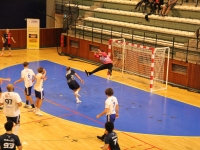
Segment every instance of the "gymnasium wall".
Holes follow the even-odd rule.
[[[200,90],[200,77],[199,79],[200,71],[200,65],[172,59],[170,59],[169,64],[169,69],[168,80],[169,82],[174,84],[175,85],[183,86],[184,87],[188,87],[192,89]],[[69,55],[71,55],[84,59],[91,61],[97,62],[101,62],[98,59],[94,58],[94,49],[98,48],[105,51],[106,53],[108,50],[108,45],[95,42],[92,41],[68,36],[66,40],[67,45],[62,49],[63,52]],[[166,71],[167,61],[165,61],[165,73]]]
[[[40,31],[40,48],[45,47],[54,47],[58,45],[56,44],[60,45],[60,36],[63,30],[62,28],[41,28]],[[27,30],[25,29],[10,29],[10,33],[11,33],[16,42],[17,43],[12,43],[12,49],[26,49],[27,35]],[[0,30],[0,35],[2,38],[2,36],[5,32],[5,28],[4,30]],[[0,41],[0,47],[4,46],[3,45],[2,41],[1,43]]]
[[[13,29],[26,28],[26,23],[25,19],[28,18],[35,18],[40,19],[40,26],[41,28],[45,28],[46,26],[46,0],[4,0],[0,0],[0,29],[7,29],[5,28]],[[48,1],[50,0],[47,0]]]

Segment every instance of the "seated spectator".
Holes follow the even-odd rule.
[[[163,16],[167,16],[169,12],[172,8],[175,8],[173,7],[177,4],[175,3],[179,0],[168,0],[168,1],[163,7],[161,15]]]
[[[161,5],[163,5],[163,0],[155,0],[154,3],[153,10],[152,8],[152,13],[157,14],[159,14],[159,12],[161,9]]]
[[[137,8],[138,8],[138,11],[140,11],[140,8],[143,3],[145,3],[146,6],[146,3],[148,3],[148,0],[142,0],[138,2],[135,8],[135,10],[137,10]],[[139,7],[139,8],[138,8]]]

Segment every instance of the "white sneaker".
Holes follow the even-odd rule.
[[[77,100],[76,102],[77,104],[83,102],[81,100]]]
[[[37,110],[36,115],[40,116],[44,116],[43,115],[39,110],[38,112]]]

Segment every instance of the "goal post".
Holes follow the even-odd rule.
[[[112,54],[113,62],[113,69],[121,72],[123,77],[127,77],[136,81],[137,82],[148,84],[150,83],[150,91],[152,92],[154,91],[167,89],[168,78],[169,58],[170,48],[168,47],[155,48],[131,43],[125,42],[125,39],[110,39],[109,41],[108,52],[111,57],[111,53]]]

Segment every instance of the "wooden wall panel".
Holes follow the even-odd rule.
[[[187,86],[195,89],[199,89],[200,91],[200,65],[196,64],[189,64],[188,75],[189,76],[188,79],[188,84]]]
[[[176,60],[170,60],[169,67],[169,82],[170,82],[184,86],[187,86],[188,82],[187,83],[188,77],[188,73],[189,67],[188,63]],[[172,65],[174,64],[187,67],[187,72],[185,73],[176,72],[172,70]]]
[[[87,50],[88,48],[86,43],[85,40],[80,39],[80,43],[79,54],[78,56],[85,59],[88,59],[88,51]]]
[[[62,28],[50,28],[46,29],[40,29],[40,47],[53,47],[57,45],[57,43],[60,47],[60,37],[62,32]]]
[[[62,32],[62,28],[55,28],[47,29],[44,28],[40,29],[40,47],[51,47],[56,46],[56,42],[58,42],[58,45],[60,45],[60,36]],[[25,29],[19,29],[11,30],[10,28],[10,33],[11,33],[16,42],[17,43],[13,43],[12,41],[12,46],[10,46],[14,49],[23,49],[27,47],[26,45],[27,41],[27,30]],[[0,30],[0,37],[2,37],[5,32],[5,30]],[[0,44],[0,48],[2,48],[3,44],[1,39]],[[57,39],[58,41],[56,41]]]
[[[172,83],[200,90],[200,76],[199,78],[200,72],[200,65],[187,63],[182,61],[176,60],[171,60],[170,58],[169,62],[169,66],[168,81]],[[108,52],[108,45],[94,42],[67,36],[67,47],[64,48],[63,51],[64,52],[75,56],[97,62],[101,62],[99,61],[101,60],[94,58],[94,52],[89,51],[89,45],[94,45],[99,46],[100,49],[106,52]],[[173,64],[187,68],[185,72],[174,71],[172,67],[173,65]],[[79,47],[77,48],[71,47],[69,41],[70,43],[70,40],[78,41],[79,43]],[[140,66],[137,71],[144,70],[140,68],[144,68],[146,66]],[[165,72],[166,74],[167,60],[166,58],[165,65]]]

